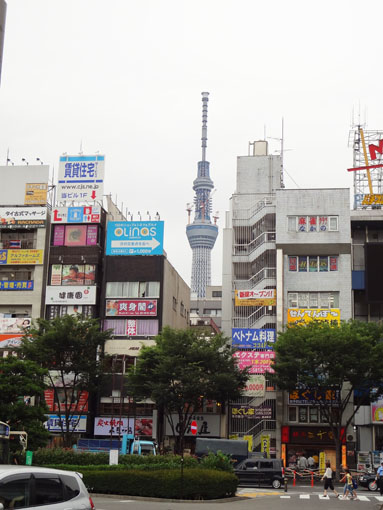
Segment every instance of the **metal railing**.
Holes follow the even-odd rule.
[[[258,247],[267,242],[275,242],[276,236],[275,230],[274,232],[264,232],[260,234],[257,238],[248,243],[244,244],[234,244],[233,249],[233,256],[248,256],[255,251]]]
[[[247,280],[233,280],[233,290],[251,290],[255,288],[259,283],[265,279],[269,278],[276,279],[276,268],[265,267],[263,268],[250,278]]]

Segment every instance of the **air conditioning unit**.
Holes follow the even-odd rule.
[[[346,436],[346,441],[349,442],[355,442],[356,440],[355,433],[348,433]]]

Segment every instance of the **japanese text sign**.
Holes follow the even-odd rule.
[[[265,289],[263,290],[235,290],[235,306],[276,306],[276,289]]]
[[[87,418],[85,414],[80,416],[76,415],[72,415],[68,423],[70,431],[81,432],[86,432],[86,426]],[[57,415],[48,415],[48,420],[44,424],[45,428],[52,432],[61,432],[61,428],[60,419]],[[66,423],[65,415],[61,415],[61,421],[65,432],[66,430]]]
[[[106,316],[157,316],[157,300],[106,300]]]
[[[26,265],[24,264],[38,265],[43,264],[43,250],[39,249],[13,249],[9,250],[0,250],[0,264],[7,265]]]
[[[255,374],[249,376],[248,380],[247,380],[245,388],[241,390],[241,395],[249,397],[264,397],[265,393],[265,377],[262,375],[253,375]]]
[[[340,309],[291,309],[291,308],[287,310],[287,322],[289,325],[300,324],[305,324],[314,321],[320,321],[329,322],[330,324],[339,325],[340,323]]]
[[[30,227],[37,228],[44,228],[47,216],[47,207],[16,207],[0,207],[0,229],[9,228],[11,227],[16,228]]]
[[[340,394],[338,390],[324,390],[298,389],[300,390],[289,391],[289,404],[300,405],[308,405],[317,403],[319,406],[321,403],[335,405],[339,402]]]
[[[164,221],[143,221],[139,222],[127,221],[122,222],[110,221],[107,227],[107,238],[106,255],[163,255],[163,249]]]
[[[271,420],[272,418],[272,410],[271,406],[261,406],[257,407],[241,405],[242,406],[232,406],[231,413],[233,418],[252,418],[262,420],[262,419]]]
[[[61,224],[70,223],[100,223],[101,217],[101,206],[80,206],[78,207],[58,207],[53,209],[52,214],[52,223],[63,223]]]
[[[260,329],[238,328],[232,328],[232,346],[239,346],[245,348],[272,349],[275,342],[276,334],[276,329]]]
[[[264,352],[250,351],[236,351],[233,355],[237,361],[239,369],[242,370],[247,367],[250,367],[249,373],[252,374],[260,373],[262,374],[266,372],[275,373],[271,366],[275,357],[275,352],[271,351]]]
[[[32,280],[25,280],[21,281],[17,280],[19,281],[0,281],[0,290],[7,290],[11,291],[22,290],[33,290],[34,288],[34,281]]]
[[[25,196],[25,204],[38,205],[45,205],[47,202],[47,195],[48,187],[47,183],[26,183]]]
[[[96,286],[70,286],[69,288],[66,286],[46,286],[46,305],[62,304],[66,304],[73,305],[71,304],[92,305],[96,303]]]
[[[101,202],[103,194],[104,168],[105,156],[101,155],[87,156],[78,156],[61,156],[59,163],[59,171],[57,191],[57,201],[62,202],[73,201],[78,202],[96,200]]]

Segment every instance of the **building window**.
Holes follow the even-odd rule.
[[[318,216],[310,216],[304,215],[302,216],[288,216],[288,225],[287,227],[289,232],[315,232],[334,231],[338,231],[338,216],[326,216],[322,215]]]
[[[308,419],[307,407],[303,407],[303,406],[298,408],[298,419],[300,423],[307,423]]]
[[[222,291],[212,291],[212,297],[215,298],[221,298],[222,296]]]
[[[309,419],[310,423],[318,423],[318,414],[319,416],[318,408],[314,407],[310,407],[309,410]]]
[[[107,282],[106,287],[106,298],[159,298],[160,290],[160,282]]]
[[[294,272],[314,272],[321,272],[338,271],[338,256],[333,255],[329,256],[308,256],[288,256],[289,272]]]
[[[180,309],[180,314],[183,318],[185,315],[185,307],[183,302],[181,300]]]
[[[288,415],[289,413],[288,420],[291,422],[296,422],[297,420],[297,407],[295,406],[289,406],[288,409]]]
[[[203,315],[209,316],[213,316],[220,317],[222,314],[222,310],[220,309],[210,309],[207,308],[203,309]]]
[[[177,310],[177,299],[173,296],[172,304],[174,312],[175,311]]]
[[[158,320],[146,319],[104,319],[103,330],[112,329],[114,336],[133,337],[140,337],[157,336],[159,329],[158,324]]]
[[[288,292],[288,308],[339,308],[339,292]]]

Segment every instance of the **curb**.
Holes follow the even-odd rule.
[[[94,493],[90,493],[91,497],[101,497],[113,499],[120,499],[124,498],[136,501],[144,501],[163,502],[186,503],[199,503],[197,504],[206,503],[227,503],[250,499],[251,498],[238,496],[233,497],[220,499],[200,500],[193,500],[159,498],[146,497],[123,495],[110,494]]]

